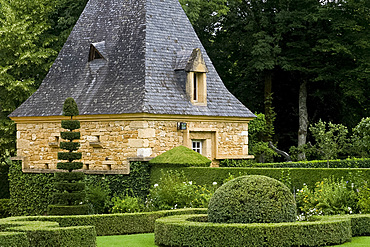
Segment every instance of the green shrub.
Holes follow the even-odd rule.
[[[211,162],[211,160],[210,160],[204,156],[184,146],[178,146],[160,155],[149,161],[150,164],[155,165],[153,164],[168,165],[193,166],[208,167],[210,166]]]
[[[53,174],[32,174],[22,173],[21,162],[17,161],[11,163],[9,173],[10,192],[11,198],[10,202],[11,214],[12,216],[23,215],[42,215],[46,214],[47,210],[47,205],[51,204],[51,194],[54,190],[53,181]]]
[[[370,213],[370,189],[368,185],[368,181],[365,182],[358,190],[358,206],[361,213],[366,213],[366,214]]]
[[[23,232],[0,232],[0,246],[22,247],[29,247],[29,241],[27,237],[27,234]]]
[[[344,181],[343,178],[341,180],[337,180],[333,178],[326,178],[322,181],[316,183],[315,189],[310,189],[306,186],[297,192],[296,197],[298,207],[303,218],[309,217],[313,215],[326,215],[347,214],[358,213],[357,206],[357,196],[349,181]]]
[[[353,144],[353,152],[361,157],[369,157],[370,155],[370,117],[366,117],[368,118],[363,118],[361,121],[353,130],[352,140]]]
[[[81,144],[73,141],[80,138],[80,134],[73,134],[78,132],[72,132],[79,123],[77,120],[72,120],[75,115],[76,117],[79,113],[77,105],[73,98],[67,98],[64,103],[63,108],[63,116],[70,116],[70,120],[62,120],[62,127],[68,130],[69,133],[65,132],[61,132],[61,136],[67,137],[69,142],[60,142],[60,148],[69,151],[67,152],[58,152],[58,159],[67,161],[57,163],[57,169],[66,170],[68,171],[67,175],[55,175],[55,187],[56,191],[53,196],[53,204],[49,205],[49,209],[48,213],[51,215],[58,215],[69,214],[73,215],[80,214],[88,214],[88,206],[84,204],[86,195],[83,175],[72,175],[72,171],[75,170],[82,169],[84,163],[80,162],[72,162],[82,158],[82,153],[72,151],[77,151]],[[55,174],[61,173],[59,171]],[[76,179],[80,177],[80,180]]]
[[[347,181],[358,175],[364,180],[370,180],[370,169],[327,168],[214,168],[192,167],[180,167],[176,169],[177,171],[183,173],[187,180],[188,181],[192,181],[199,185],[209,185],[216,181],[218,185],[222,185],[224,180],[230,176],[230,174],[236,177],[243,175],[262,175],[281,180],[282,178],[282,170],[286,174],[290,173],[290,181],[292,188],[296,189],[301,188],[305,183],[310,188],[314,187],[316,182],[332,176],[341,179],[342,177]],[[169,170],[173,170],[173,168],[166,167],[166,168],[154,166],[151,170],[151,184],[157,183],[162,174],[161,169],[165,172]]]
[[[208,202],[212,195],[214,190],[206,188],[205,186],[201,186],[197,185],[191,181],[188,181],[183,174],[174,170],[172,171],[164,172],[160,178],[158,183],[154,185],[151,189],[146,201],[146,205],[149,210],[161,210],[181,208],[202,207],[207,207]]]
[[[206,213],[206,209],[198,209],[184,209],[163,211],[147,212],[136,213],[114,214],[84,215],[74,215],[52,216],[39,216],[17,217],[19,219],[31,221],[49,221],[58,222],[61,227],[80,226],[95,226],[97,236],[120,235],[130,234],[147,233],[154,232],[155,221],[159,218],[173,215],[186,214],[202,214]]]
[[[321,246],[325,245],[340,244],[351,240],[351,218],[341,218],[331,217],[330,219],[310,222],[263,223],[242,224],[210,223],[201,221],[206,221],[206,215],[181,215],[162,218],[157,220],[155,226],[155,244],[162,246],[189,246],[196,247],[205,246],[209,247],[224,246],[232,247],[267,246],[271,247],[278,246]]]
[[[352,158],[354,159],[334,160],[325,161],[321,160],[304,161],[294,162],[290,162],[268,163],[257,163],[251,160],[224,160],[220,162],[220,167],[243,167],[276,168],[327,168],[329,161],[329,167],[332,168],[370,168],[370,159],[360,159]]]
[[[88,184],[87,190],[87,194],[86,199],[89,206],[89,214],[97,214],[108,213],[111,206],[111,203],[110,198],[111,200],[110,193],[111,191],[107,183],[103,184],[104,183],[100,183],[96,184]]]
[[[26,215],[43,215],[47,213],[47,208],[51,201],[52,197],[51,195],[54,190],[53,182],[54,178],[54,174],[31,174],[23,173],[21,167],[21,162],[10,162],[10,178],[9,176],[11,199],[11,212],[13,216]],[[149,192],[150,180],[150,166],[144,162],[130,162],[130,175],[85,175],[78,172],[66,173],[55,173],[55,180],[74,181],[79,181],[85,176],[85,181],[88,188],[94,187],[96,185],[100,185],[104,191],[107,191],[106,203],[103,211],[92,211],[90,203],[90,212],[99,213],[107,213],[110,206],[110,198],[115,194],[119,194],[128,190],[132,190],[135,196],[144,201]]]
[[[0,158],[0,199],[5,198],[10,198],[9,187],[9,181],[8,177],[10,162],[7,160],[6,160],[2,162]]]
[[[9,217],[10,215],[10,199],[0,199],[0,218],[2,218]]]
[[[44,221],[30,221],[26,218],[8,218],[0,220],[0,229],[7,232],[0,232],[0,246],[28,246],[32,247],[36,246],[40,247],[57,246],[55,247],[69,246],[96,247],[96,232],[94,226],[59,227],[58,222]],[[22,234],[16,234],[15,232],[24,233]],[[17,242],[21,242],[21,245]]]
[[[132,197],[128,195],[123,195],[119,196],[116,196],[111,199],[113,206],[110,211],[113,213],[134,213],[143,211],[144,207],[144,206],[141,202],[137,197]]]
[[[256,176],[245,176],[239,177],[228,182],[218,188],[209,202],[208,213],[208,218],[210,222],[217,223],[267,223],[292,222],[296,220],[296,205],[293,194],[290,191],[284,184],[274,179],[264,176],[254,175]]]

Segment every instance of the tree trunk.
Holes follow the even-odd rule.
[[[307,101],[307,83],[308,82],[304,81],[303,82],[300,86],[299,93],[299,121],[298,142],[298,148],[306,144],[307,133],[308,127],[308,122]],[[302,152],[298,154],[298,160],[304,160],[306,159],[305,154],[306,153]]]
[[[267,130],[266,136],[263,138],[265,142],[272,141],[272,137],[274,133],[273,126],[274,117],[274,112],[272,106],[272,74],[270,71],[265,74],[265,86],[264,90],[265,110],[265,115]]]

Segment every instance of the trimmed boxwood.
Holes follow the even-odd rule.
[[[75,170],[82,169],[83,167],[83,163],[81,162],[58,162],[57,165],[57,169],[66,170]]]
[[[67,160],[71,162],[74,160],[81,159],[82,157],[82,153],[78,152],[80,153],[64,152],[58,152],[58,159],[61,160]]]
[[[259,175],[251,175],[249,176],[241,176],[226,183],[216,190],[209,203],[208,210],[208,218],[210,222],[217,223],[265,223],[294,222],[296,219],[296,203],[293,195],[287,186],[275,179]]]
[[[85,175],[83,172],[75,172],[69,173],[67,172],[63,173],[59,172],[54,174],[56,182],[57,181],[79,181],[84,179]]]
[[[81,128],[80,127],[80,122],[77,120],[62,120],[61,123],[61,127],[65,129],[73,130]]]
[[[199,185],[212,185],[213,182],[217,182],[217,184],[222,184],[224,180],[230,176],[230,174],[235,176],[248,175],[264,175],[279,180],[282,178],[282,174],[290,174],[290,181],[293,188],[302,188],[304,183],[310,187],[314,186],[316,182],[324,180],[322,178],[334,177],[340,179],[350,180],[356,177],[361,177],[365,180],[370,181],[370,169],[361,168],[355,168],[351,169],[345,168],[216,168],[194,167],[178,167],[175,169],[179,172],[183,172],[189,181],[192,181]],[[151,184],[158,183],[162,173],[161,170],[165,171],[174,169],[171,167],[155,166],[151,168]]]
[[[76,142],[60,142],[60,148],[63,149],[70,151],[75,151],[79,149],[80,145],[80,143]]]
[[[86,214],[87,211],[89,206],[86,204],[82,205],[74,205],[76,206],[70,205],[66,206],[60,205],[49,205],[49,214],[52,215],[82,215]]]
[[[10,215],[10,199],[0,199],[0,218],[2,218],[9,217]]]
[[[306,222],[266,223],[239,224],[213,223],[207,222],[207,215],[179,215],[162,218],[157,220],[155,226],[155,242],[157,245],[172,246],[193,246],[191,247],[204,246],[211,247],[216,246],[243,247],[254,246],[317,246],[335,244],[340,244],[351,240],[351,218],[337,218],[333,217],[324,221]]]
[[[78,246],[85,247],[96,247],[96,232],[93,226],[60,227],[57,222],[47,221],[30,221],[25,217],[8,218],[0,220],[0,228],[3,232],[0,232],[0,246],[12,246],[47,247],[51,246],[56,247]]]
[[[70,140],[70,141],[78,139],[80,139],[81,135],[80,132],[60,132],[62,140],[63,139]]]
[[[76,183],[60,182],[56,182],[55,184],[55,188],[60,191],[64,191],[63,190],[70,192],[75,191],[83,191],[85,188],[85,183]]]
[[[183,146],[178,146],[160,155],[149,161],[149,164],[154,165],[165,165],[186,166],[209,167],[211,163],[211,160],[187,147]]]
[[[262,163],[250,162],[250,160],[224,160],[220,162],[220,167],[254,167],[277,168],[328,168],[328,162],[329,164],[329,168],[370,168],[370,158],[353,158],[352,159],[336,160],[328,160],[330,161],[322,160],[305,161],[291,162],[267,163]]]
[[[61,227],[80,226],[87,226],[85,225],[95,226],[96,233],[98,236],[119,235],[145,233],[150,233],[154,232],[155,221],[160,218],[168,216],[184,214],[203,214],[207,212],[207,209],[193,208],[195,209],[183,209],[136,213],[114,214],[86,215],[75,215],[53,216],[39,216],[19,217],[15,217],[23,220],[34,221],[49,221],[58,222]]]
[[[27,234],[23,232],[0,232],[0,246],[22,247],[29,247],[29,241],[27,237]]]

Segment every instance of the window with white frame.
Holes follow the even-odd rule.
[[[192,149],[197,152],[201,154],[202,154],[202,141],[200,140],[192,140]]]

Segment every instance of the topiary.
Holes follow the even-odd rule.
[[[287,186],[277,180],[269,177],[258,175],[251,175],[249,176],[241,176],[226,183],[216,190],[209,203],[208,210],[208,218],[210,222],[217,223],[267,223],[292,222],[296,220],[296,203],[293,195],[290,191]]]
[[[81,145],[77,142],[72,141],[80,139],[80,132],[72,132],[80,127],[80,122],[77,120],[73,120],[73,117],[79,114],[77,105],[73,98],[67,98],[63,106],[63,115],[72,117],[70,120],[62,120],[61,127],[69,131],[61,132],[61,137],[69,142],[60,142],[60,148],[69,151],[67,152],[58,152],[58,159],[66,161],[57,163],[57,169],[66,170],[69,172],[65,173],[55,173],[55,188],[57,192],[54,193],[54,205],[49,205],[48,212],[51,215],[65,215],[88,214],[88,204],[83,204],[86,196],[84,180],[84,174],[81,172],[77,173],[71,171],[81,169],[83,166],[83,162],[74,162],[74,161],[82,158],[82,152],[76,152]]]
[[[209,167],[212,161],[208,159],[208,158],[193,150],[184,146],[178,146],[160,155],[149,161],[149,164],[154,165],[154,164],[163,165],[177,165],[184,166]]]

